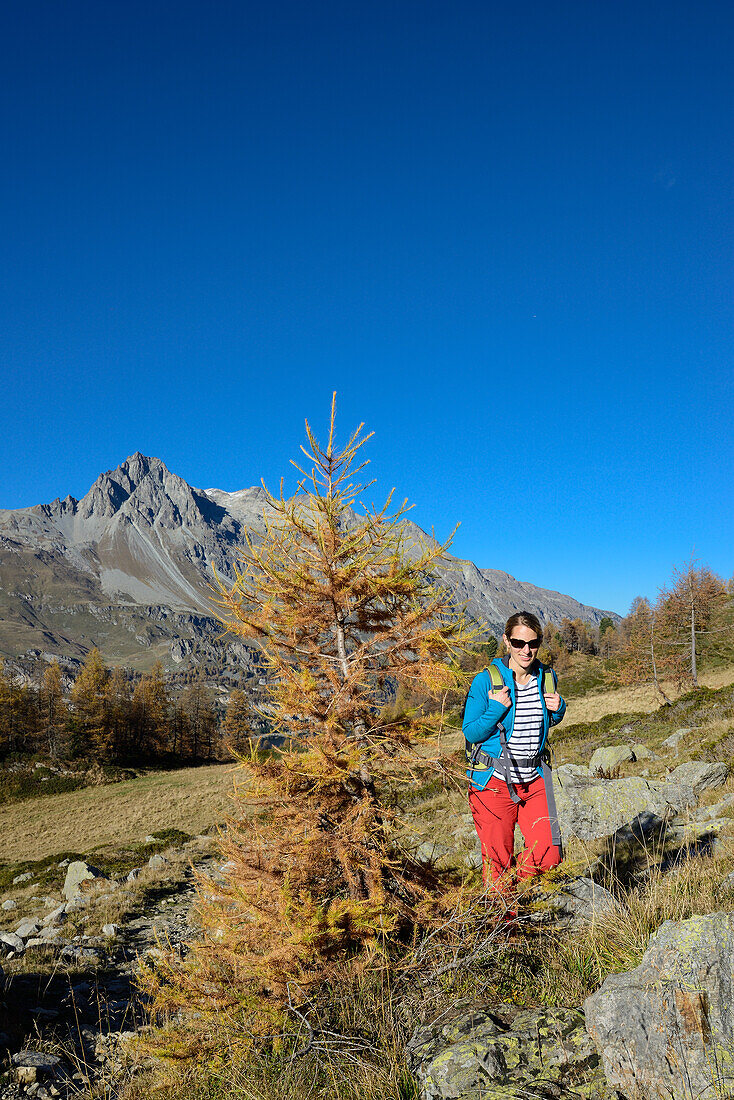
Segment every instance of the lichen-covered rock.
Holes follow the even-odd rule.
[[[665,786],[667,788],[666,795],[669,801],[680,809],[697,803],[699,796],[706,790],[722,786],[727,778],[727,765],[722,762],[712,762],[690,761],[675,768],[668,777]]]
[[[657,754],[653,752],[650,748],[643,743],[634,742],[629,746],[634,753],[636,761],[650,760],[654,760],[658,759]]]
[[[559,766],[554,772],[554,776],[559,783],[563,784],[568,778],[572,783],[576,777],[589,778],[590,774],[590,770],[588,766],[579,764],[567,763]]]
[[[452,849],[442,844],[431,841],[424,841],[417,846],[414,853],[415,858],[421,862],[428,863],[432,863],[436,862],[445,856],[451,853]]]
[[[602,746],[594,751],[589,764],[590,774],[597,775],[603,772],[609,773],[625,762],[634,761],[636,757],[634,752],[629,745],[619,745],[615,746]]]
[[[734,794],[730,794],[715,804],[701,808],[695,815],[695,820],[702,820],[718,818],[730,811],[734,808]]]
[[[558,782],[555,786],[556,800],[562,832],[566,837],[571,836],[587,841],[610,836],[643,814],[651,814],[662,820],[667,820],[688,806],[695,805],[701,792],[724,783],[726,776],[726,765],[721,763],[694,762],[677,767],[664,782],[649,780],[639,776],[608,780],[588,776],[566,765],[558,770]]]
[[[599,1057],[585,1029],[581,1012],[573,1009],[550,1009],[541,1010],[497,1011],[482,1010],[466,1013],[450,1021],[420,1029],[408,1045],[422,1100],[466,1100],[477,1097],[487,1100],[554,1100],[561,1097],[575,1097],[587,1100],[606,1100],[610,1095],[600,1069]]]
[[[632,971],[608,977],[598,992],[585,1001],[586,1024],[600,1052],[609,1084],[632,1096],[665,1096],[675,1100],[725,1095],[734,1083],[734,914],[720,912],[680,922],[666,921],[651,940],[640,965]]]
[[[662,742],[662,747],[670,751],[676,751],[688,736],[694,732],[693,728],[689,727],[682,727],[677,730]]]
[[[633,777],[611,780],[604,780],[567,773],[563,781],[556,786],[555,795],[563,837],[575,836],[584,841],[588,841],[612,835],[621,827],[631,822],[643,812],[650,812],[661,818],[666,818],[672,812],[670,804],[661,792],[662,784],[651,782],[641,777]]]

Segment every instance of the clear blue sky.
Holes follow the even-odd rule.
[[[96,476],[136,450],[155,456],[196,486],[235,489],[265,481],[274,488],[303,438],[303,417],[323,429],[334,388],[344,436],[361,420],[377,433],[370,450],[376,495],[393,487],[416,503],[412,518],[443,537],[461,520],[455,553],[624,614],[635,594],[652,594],[692,552],[727,577],[734,572],[733,316],[734,6],[723,2],[526,2],[247,2],[11,0],[0,13],[2,172],[0,176],[0,351],[2,367],[0,506],[11,508],[84,493]]]

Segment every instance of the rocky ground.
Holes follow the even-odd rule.
[[[549,1100],[568,1097],[606,1100],[664,1095],[677,1100],[728,1095],[734,1084],[734,863],[734,799],[727,748],[732,726],[731,704],[714,700],[698,726],[670,723],[664,728],[607,723],[605,744],[587,755],[588,763],[566,762],[556,770],[558,806],[570,854],[564,878],[536,897],[512,933],[520,938],[533,926],[569,931],[606,921],[610,931],[625,920],[625,894],[614,886],[613,876],[650,874],[650,852],[654,852],[657,873],[674,877],[686,862],[705,859],[709,875],[717,878],[721,910],[679,921],[666,921],[650,939],[639,966],[610,976],[585,1004],[530,1007],[507,1004],[457,1003],[450,1012],[416,1030],[407,1053],[423,1100]],[[54,866],[61,890],[36,895],[33,869],[17,876],[1,905],[0,957],[4,971],[0,1039],[6,1058],[0,1084],[0,1099],[115,1096],[140,1065],[130,1054],[131,1042],[147,1026],[145,1008],[134,986],[136,960],[163,942],[182,946],[194,935],[192,859],[216,878],[225,873],[208,837],[153,853],[141,866],[105,876],[80,859]],[[461,858],[471,866],[478,862],[473,827],[464,805],[447,844],[447,829],[414,832],[424,859]]]
[[[67,863],[62,898],[45,897],[43,909],[19,921],[13,931],[0,932],[4,974],[1,1043],[7,1052],[6,1071],[0,1082],[0,1098],[37,1097],[113,1096],[135,1067],[127,1052],[131,1040],[148,1026],[144,1006],[135,985],[136,960],[158,949],[158,944],[182,945],[196,933],[191,914],[195,888],[184,850],[169,849],[165,855],[155,853],[146,864],[118,879],[104,876],[84,860]],[[216,875],[215,859],[205,855],[199,862],[200,869]],[[118,922],[99,923],[111,907],[122,915]],[[208,838],[201,838],[204,852],[211,843]]]

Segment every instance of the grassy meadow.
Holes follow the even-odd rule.
[[[233,810],[232,794],[234,769],[233,765],[218,765],[155,773],[116,783],[14,802],[0,807],[0,862],[16,862],[24,860],[42,860],[55,854],[69,851],[90,853],[112,847],[141,844],[146,836],[165,830],[175,829],[188,834],[198,834],[224,820]]]
[[[581,696],[571,698],[564,722],[565,726],[583,722],[593,722],[613,713],[643,712],[648,713],[658,709],[660,705],[660,698],[651,683],[634,686],[608,689],[589,692]],[[712,689],[719,689],[734,684],[734,666],[707,671],[699,675],[699,685]],[[665,682],[663,686],[669,698],[675,701],[681,693],[673,683]],[[561,691],[563,691],[563,681],[561,677]]]

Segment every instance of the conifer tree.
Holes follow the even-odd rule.
[[[39,715],[41,730],[45,743],[45,748],[51,758],[62,755],[62,741],[67,719],[67,710],[63,692],[63,687],[60,668],[57,661],[53,661],[44,669],[39,697]]]
[[[170,704],[161,661],[157,661],[149,673],[145,674],[135,686],[132,699],[137,752],[145,756],[160,756],[166,751],[168,740],[168,727]]]
[[[645,597],[636,597],[626,618],[622,621],[621,628],[624,641],[620,662],[620,677],[624,684],[652,683],[665,704],[671,703],[662,686],[661,677],[672,677],[681,680],[680,653],[672,651],[661,634],[657,608],[652,606]]]
[[[682,649],[681,661],[685,662],[687,673],[694,687],[698,687],[698,657],[697,635],[710,629],[718,611],[722,610],[727,598],[726,585],[706,566],[697,567],[692,559],[681,568],[674,567],[670,586],[661,590],[659,599],[660,619],[672,645]]]
[[[128,759],[138,749],[134,742],[134,729],[131,685],[123,669],[119,667],[114,667],[106,683],[105,690],[106,708],[110,731],[109,741],[111,754],[115,760]]]
[[[235,689],[231,692],[225,713],[223,725],[223,733],[226,743],[230,750],[240,754],[247,751],[248,742],[252,735],[253,720],[254,716],[252,707],[245,694],[239,689]]]
[[[343,449],[335,447],[333,401],[328,443],[322,448],[306,422],[308,471],[298,467],[302,479],[293,499],[268,494],[267,531],[262,539],[249,538],[233,584],[220,584],[220,603],[226,628],[239,637],[259,641],[269,669],[271,728],[288,738],[288,749],[244,762],[247,781],[238,787],[238,810],[221,838],[227,869],[224,885],[200,880],[200,915],[205,936],[182,964],[173,958],[147,975],[156,1007],[174,1012],[193,1011],[215,1031],[227,1018],[238,1035],[273,1029],[290,995],[298,997],[323,982],[336,979],[414,937],[438,918],[454,887],[452,877],[400,848],[391,788],[412,783],[431,763],[415,751],[416,740],[431,735],[441,718],[421,708],[407,711],[383,706],[398,687],[408,695],[435,696],[457,684],[456,659],[476,637],[431,574],[448,545],[407,546],[402,522],[407,505],[390,514],[391,494],[381,509],[361,505],[359,451],[367,440],[360,426]]]
[[[646,599],[639,597],[634,600],[629,614],[620,625],[620,672],[623,683],[652,682],[666,704],[671,702],[662,688],[661,679],[670,679],[680,686],[687,681],[697,687],[699,635],[705,640],[709,634],[729,633],[730,628],[721,618],[728,605],[727,589],[723,581],[706,566],[698,567],[691,561],[682,568],[674,568],[670,585],[661,588],[654,606]]]
[[[184,730],[185,736],[179,751],[195,760],[212,759],[214,755],[214,745],[217,728],[217,715],[213,704],[210,690],[203,681],[197,680],[186,688],[179,701],[179,705],[185,716]]]
[[[18,736],[17,691],[14,685],[5,673],[4,663],[0,657],[0,758],[4,758],[8,754],[18,749]]]
[[[71,705],[70,723],[72,738],[72,750],[75,755],[88,755],[98,761],[109,760],[112,754],[111,735],[106,689],[109,673],[97,648],[93,648],[88,655],[83,667],[73,685],[70,693]]]

